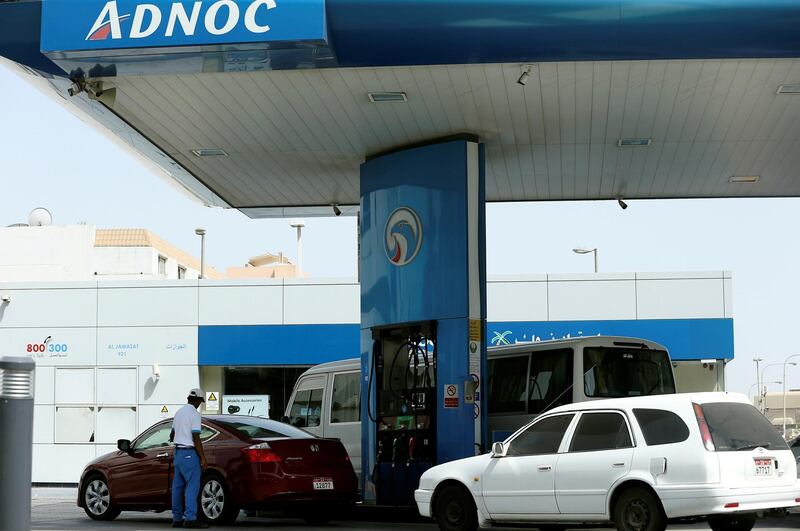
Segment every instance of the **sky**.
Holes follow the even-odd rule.
[[[790,342],[798,322],[800,245],[796,241],[800,217],[800,198],[765,199],[669,200],[628,201],[629,209],[621,210],[615,201],[491,204],[487,206],[487,266],[489,275],[590,272],[594,269],[591,255],[575,255],[571,249],[579,246],[598,247],[600,272],[733,271],[733,294],[736,359],[727,367],[727,389],[746,393],[757,379],[753,357],[763,358],[765,363],[778,363],[800,350]],[[146,228],[192,254],[199,255],[199,240],[193,231],[199,227],[206,229],[206,261],[217,269],[245,264],[250,257],[269,251],[295,257],[295,232],[286,220],[253,220],[234,210],[207,208],[142,166],[139,161],[0,65],[0,86],[5,97],[0,98],[0,226],[26,222],[29,211],[38,206],[48,207],[59,226],[83,222],[103,228]],[[357,231],[354,217],[307,218],[303,238],[303,269],[314,277],[355,277],[357,269]],[[788,388],[800,388],[800,367],[789,366]],[[781,380],[781,367],[770,367],[764,380]]]

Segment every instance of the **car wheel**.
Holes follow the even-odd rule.
[[[81,498],[85,512],[91,518],[95,520],[107,521],[115,519],[121,512],[112,502],[109,487],[106,479],[99,475],[93,475],[86,479],[81,491]]]
[[[708,520],[709,527],[714,531],[750,531],[755,525],[757,517],[753,514],[730,514],[732,515],[710,516]]]
[[[623,492],[618,499],[614,508],[614,521],[616,529],[620,531],[663,531],[666,527],[666,519],[661,504],[654,494],[648,490],[640,487],[633,487]]]
[[[437,497],[434,513],[434,517],[442,531],[474,531],[478,529],[477,509],[471,494],[467,490],[462,487],[454,486],[447,486]]]
[[[201,483],[199,498],[199,515],[206,521],[212,524],[231,524],[238,518],[239,512],[239,508],[235,503],[223,478],[214,472],[204,477]]]

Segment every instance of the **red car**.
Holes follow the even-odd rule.
[[[202,476],[198,514],[211,523],[230,523],[236,520],[240,510],[279,510],[298,515],[309,523],[318,525],[329,521],[338,511],[355,503],[357,495],[357,480],[347,452],[340,441],[320,438],[287,424],[263,418],[227,415],[203,416],[201,437],[208,465]],[[93,520],[112,520],[123,510],[145,511],[149,510],[162,511],[171,509],[171,491],[174,449],[169,443],[172,420],[166,420],[152,426],[133,441],[123,439],[117,442],[119,450],[98,458],[87,465],[80,479],[78,504]]]

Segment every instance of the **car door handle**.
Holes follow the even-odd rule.
[[[542,465],[538,466],[538,468],[539,471],[548,471],[552,470],[552,466],[548,465]]]
[[[164,458],[169,456],[169,453],[167,452],[163,452],[165,453],[158,454],[157,453],[156,458]]]
[[[614,468],[623,468],[625,465],[625,463],[615,463],[611,465],[613,469]]]

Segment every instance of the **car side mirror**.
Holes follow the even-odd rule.
[[[491,454],[493,458],[506,457],[507,448],[503,442],[495,442],[492,446]]]
[[[126,439],[119,439],[117,443],[117,446],[120,451],[130,454],[132,450],[131,449],[131,441]]]

